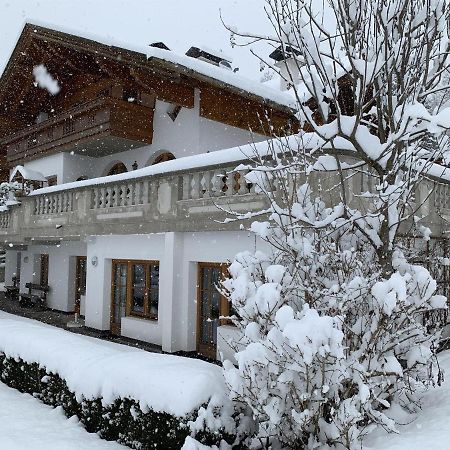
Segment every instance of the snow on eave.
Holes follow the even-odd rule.
[[[205,80],[214,80],[222,84],[229,89],[236,89],[242,94],[251,94],[266,101],[270,101],[277,106],[281,106],[290,109],[295,109],[296,104],[295,97],[290,93],[276,90],[254,80],[252,80],[237,74],[232,71],[219,67],[207,62],[184,55],[177,54],[171,51],[150,47],[147,51],[148,60],[166,64],[177,67],[194,78],[198,75],[205,77]]]
[[[21,165],[17,165],[13,170],[10,177],[10,183],[18,173],[22,176],[24,180],[31,181],[40,181],[44,182],[48,181],[44,176],[43,174],[37,171],[26,168]]]

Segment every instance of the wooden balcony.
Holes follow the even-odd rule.
[[[110,97],[105,97],[92,100],[67,110],[57,116],[38,124],[31,126],[5,138],[0,144],[7,156],[7,162],[10,167],[20,164],[27,160],[45,156],[58,152],[73,152],[93,157],[99,157],[150,144],[153,136],[153,109],[145,106]]]

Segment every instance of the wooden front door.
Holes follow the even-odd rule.
[[[41,264],[40,271],[40,283],[43,287],[48,285],[48,281],[49,261],[49,255],[47,254],[41,254],[40,260]]]
[[[75,302],[75,313],[80,314],[81,312],[81,296],[86,294],[86,281],[87,259],[85,256],[77,256],[76,265],[76,279]]]
[[[197,305],[198,309],[197,330],[197,352],[209,358],[216,359],[217,345],[217,330],[223,302],[223,297],[218,290],[220,282],[223,278],[226,265],[215,263],[199,263],[198,288],[198,298]]]
[[[128,269],[129,265],[125,262],[113,262],[112,267],[112,299],[111,306],[110,327],[111,333],[120,335],[121,329],[121,319],[126,315],[127,293],[127,287]]]

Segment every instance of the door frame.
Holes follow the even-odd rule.
[[[75,313],[79,315],[80,315],[81,309],[81,296],[79,295],[80,281],[80,261],[83,260],[85,261],[86,275],[87,277],[87,257],[85,256],[76,256],[76,267],[75,288]],[[85,279],[85,283],[86,285],[86,281]]]
[[[197,262],[197,317],[196,350],[199,354],[211,359],[217,360],[217,341],[215,345],[201,343],[201,331],[202,317],[201,312],[202,300],[201,296],[202,290],[202,268],[217,268],[221,269],[221,279],[224,279],[226,271],[230,265],[226,263]],[[220,295],[219,306],[219,316],[228,315],[229,309],[229,304],[226,298],[222,295]],[[218,326],[223,324],[223,320],[218,320]]]
[[[128,296],[128,292],[129,288],[128,286],[130,278],[130,267],[129,260],[113,259],[111,266],[111,292],[110,315],[110,332],[115,335],[121,335],[121,323],[114,322],[115,304],[114,300],[115,288],[115,268],[117,264],[127,264],[126,289],[125,309],[127,309]]]

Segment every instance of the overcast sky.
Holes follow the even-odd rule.
[[[222,50],[233,57],[233,66],[240,66],[240,74],[259,80],[259,62],[250,53],[248,48],[231,48],[228,31],[223,26],[220,19],[220,9],[226,22],[241,29],[266,32],[271,30],[264,13],[264,0],[0,0],[0,73],[3,70],[25,22],[36,22],[54,26],[59,29],[96,35],[104,41],[109,39],[138,46],[145,46],[152,42],[163,41],[173,50],[184,53],[191,45],[204,45]],[[258,47],[260,52],[266,52],[265,48]]]

